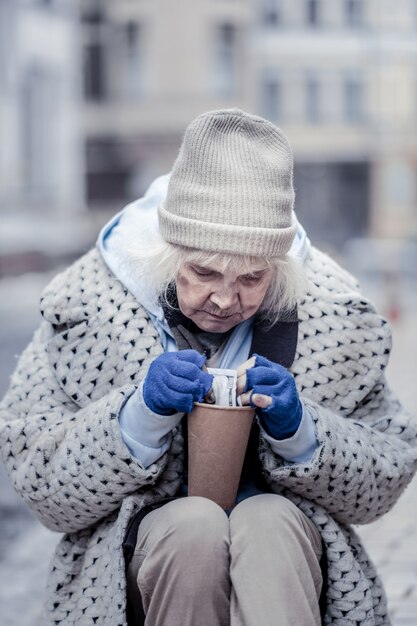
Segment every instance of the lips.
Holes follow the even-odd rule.
[[[217,319],[221,319],[222,320],[230,318],[235,316],[238,315],[238,312],[235,312],[230,314],[224,315],[220,315],[207,311],[202,311],[207,314]]]

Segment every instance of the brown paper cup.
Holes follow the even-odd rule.
[[[201,496],[211,499],[224,509],[230,508],[234,506],[246,450],[255,410],[251,407],[223,407],[215,405],[196,403],[193,410],[188,416],[188,496]]]

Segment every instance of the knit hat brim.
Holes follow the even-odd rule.
[[[281,227],[277,238],[277,228],[261,228],[221,224],[192,219],[170,213],[160,204],[158,208],[159,227],[162,237],[167,241],[175,245],[190,247],[190,240],[193,248],[213,252],[221,252],[235,254],[242,254],[243,250],[255,257],[273,257],[285,255],[289,252],[297,230],[297,226],[294,218],[290,227]]]

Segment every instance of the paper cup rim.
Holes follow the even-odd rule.
[[[241,406],[225,406],[205,403],[195,402],[193,406],[195,407],[199,407],[208,408],[214,410],[219,410],[223,411],[228,410],[248,411],[250,409],[254,411],[255,409],[249,405]]]

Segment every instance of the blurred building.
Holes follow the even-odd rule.
[[[417,2],[413,0],[307,0],[204,0],[197,3],[187,0],[176,3],[166,0],[95,2],[83,1],[87,152],[89,197],[92,203],[119,201],[139,195],[154,176],[170,168],[186,125],[196,114],[209,109],[236,105],[261,114],[283,126],[292,141],[296,158],[297,210],[313,235],[337,244],[348,235],[372,234],[402,236],[417,232],[416,190],[417,166]]]
[[[70,0],[0,0],[0,210],[4,221],[6,214],[36,215],[77,210],[84,205],[84,154],[81,130],[81,109],[79,18]]]
[[[313,236],[337,246],[348,237],[367,234],[389,237],[406,237],[417,233],[417,0],[260,0],[253,3],[257,8],[257,23],[251,43],[252,107],[284,127],[293,145],[297,164],[295,173],[297,212]]]
[[[206,110],[243,104],[247,78],[245,73],[251,4],[248,0],[179,0],[104,1],[82,0],[82,18],[84,29],[84,81],[86,101],[86,123],[88,179],[88,196],[91,203],[99,206],[137,196],[154,177],[169,170],[176,155],[184,129],[195,116]]]
[[[168,170],[176,155],[184,128],[194,116],[209,109],[238,106],[265,116],[284,127],[294,148],[297,166],[295,173],[297,211],[313,237],[337,246],[349,236],[371,235],[401,237],[417,234],[416,188],[417,184],[417,0],[198,0],[142,0],[138,3],[131,0],[81,0],[83,29],[85,117],[88,198],[91,206],[119,205],[141,193],[153,177]]]

